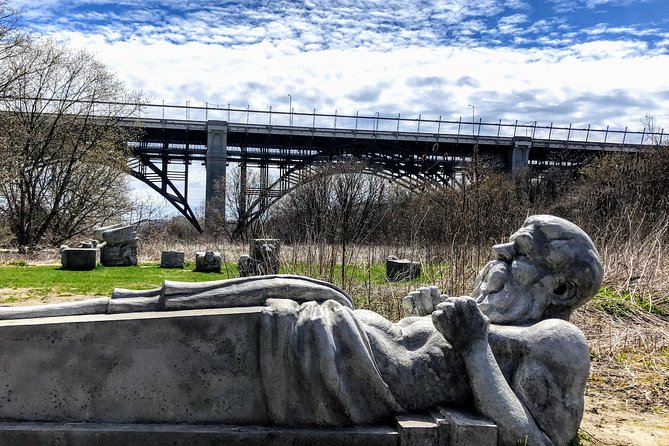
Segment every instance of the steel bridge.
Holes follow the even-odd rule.
[[[664,132],[659,133],[563,126],[539,125],[535,122],[492,122],[432,119],[357,115],[281,112],[269,110],[234,109],[229,107],[143,106],[141,115],[126,119],[120,124],[141,128],[140,137],[129,143],[133,153],[129,163],[132,175],[162,195],[198,229],[202,230],[188,201],[189,166],[194,162],[205,163],[207,179],[206,204],[217,198],[217,185],[226,175],[226,167],[230,162],[239,164],[242,181],[241,186],[240,213],[248,223],[254,221],[276,201],[298,185],[315,176],[319,162],[361,162],[369,172],[392,179],[409,188],[458,183],[460,169],[478,156],[496,162],[509,172],[528,167],[535,169],[557,166],[571,167],[596,154],[608,152],[638,153],[651,146],[664,143]],[[260,169],[260,184],[249,187],[245,180],[248,167]],[[219,205],[225,207],[224,199],[218,197]],[[246,196],[253,198],[247,206]]]

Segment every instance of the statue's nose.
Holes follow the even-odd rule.
[[[516,253],[514,243],[511,242],[507,243],[495,245],[492,248],[498,259],[510,262],[514,259]]]

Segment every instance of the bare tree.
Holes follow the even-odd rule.
[[[6,70],[24,74],[10,84],[0,102],[0,148],[3,161],[0,172],[0,213],[10,225],[21,250],[30,250],[43,241],[58,244],[124,212],[129,203],[125,179],[127,142],[133,130],[118,123],[136,112],[139,104],[140,95],[126,90],[107,68],[85,51],[74,52],[50,41],[22,42],[19,50],[5,61]]]

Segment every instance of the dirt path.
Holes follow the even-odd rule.
[[[626,408],[624,402],[614,397],[596,393],[586,395],[586,405],[584,417],[581,426],[581,430],[587,433],[590,438],[585,439],[581,444],[597,446],[603,445],[620,446],[624,445],[643,446],[664,446],[669,445],[669,413],[646,411],[642,412],[631,408]]]

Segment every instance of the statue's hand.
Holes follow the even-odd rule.
[[[436,286],[429,287],[422,287],[410,292],[408,295],[403,298],[403,307],[407,315],[416,316],[423,316],[431,314],[436,308],[438,304],[446,300],[448,296],[442,296]]]
[[[444,302],[437,305],[436,310],[432,314],[432,318],[434,326],[456,350],[461,352],[466,350],[478,340],[483,340],[487,342],[488,327],[490,323],[488,317],[481,313],[477,305],[475,300],[469,297],[450,297]]]

